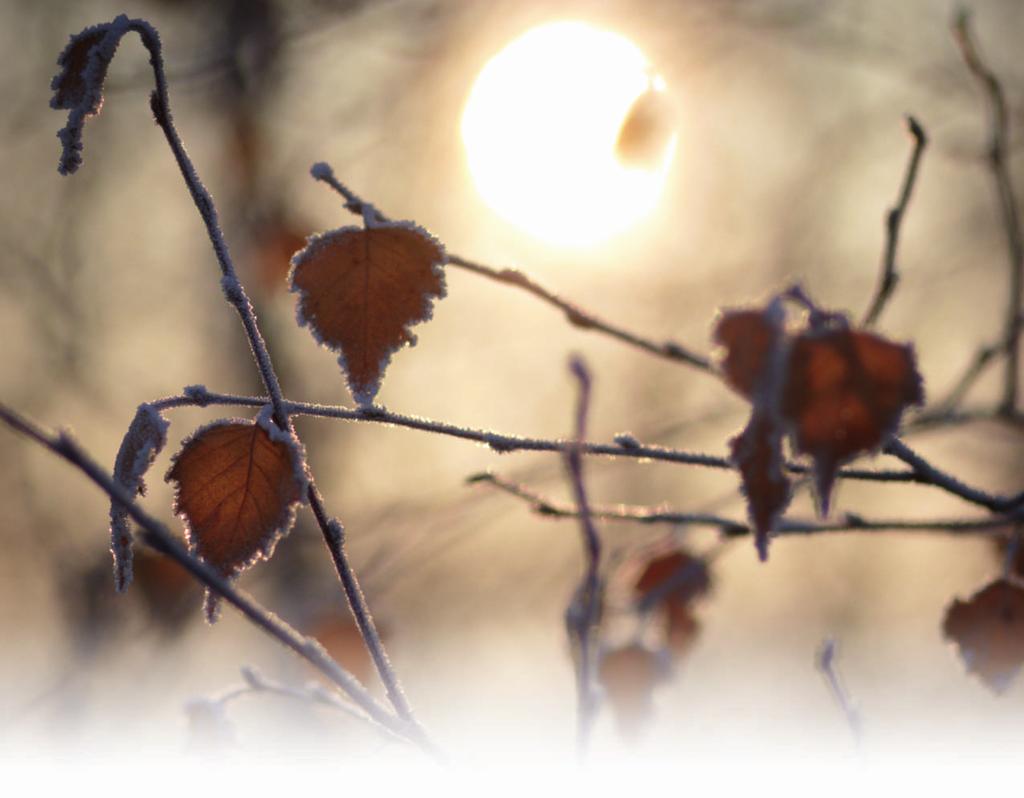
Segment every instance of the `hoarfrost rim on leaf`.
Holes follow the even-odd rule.
[[[139,405],[131,423],[123,438],[116,457],[112,477],[133,495],[145,495],[144,476],[166,444],[170,423],[152,404],[144,403]],[[110,534],[115,586],[117,592],[124,592],[133,581],[133,557],[132,546],[133,538],[130,528],[127,509],[119,503],[112,500],[110,510]]]
[[[285,503],[267,533],[260,536],[259,543],[247,558],[236,562],[226,569],[222,566],[211,562],[227,579],[233,579],[257,563],[271,558],[279,541],[291,531],[295,522],[298,506],[305,503],[308,484],[304,451],[292,433],[281,430],[272,420],[273,408],[268,403],[253,419],[237,418],[219,419],[199,427],[183,440],[165,475],[165,481],[175,483],[173,506],[175,513],[183,522],[186,541],[191,554],[208,562],[199,552],[199,539],[186,512],[181,506],[182,482],[173,474],[181,457],[194,443],[213,430],[229,426],[258,427],[264,431],[272,442],[284,444],[288,452],[296,488],[296,498]],[[221,600],[207,589],[204,600],[204,608],[207,619],[211,624],[218,620]]]
[[[296,305],[296,321],[299,326],[308,328],[317,343],[335,353],[354,401],[361,407],[371,407],[381,388],[386,370],[394,355],[403,348],[416,346],[417,335],[410,331],[410,327],[428,322],[433,318],[434,302],[447,297],[447,286],[444,266],[447,262],[447,254],[443,243],[426,229],[412,221],[377,221],[371,226],[363,227],[349,225],[333,229],[307,237],[306,246],[292,257],[288,277],[289,291],[298,295],[299,299]],[[376,380],[365,387],[355,385],[341,344],[334,344],[326,340],[316,326],[314,320],[307,317],[303,310],[303,304],[309,294],[296,284],[297,270],[326,247],[351,235],[363,235],[369,230],[403,229],[411,231],[421,236],[437,250],[438,256],[430,265],[430,272],[438,281],[438,293],[427,291],[421,293],[421,304],[418,317],[401,326],[408,339],[389,347],[378,363]]]

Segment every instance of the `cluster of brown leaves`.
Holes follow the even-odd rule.
[[[711,579],[706,561],[681,548],[674,548],[669,551],[647,556],[623,566],[622,579],[628,583],[629,607],[641,630],[653,630],[653,641],[643,642],[639,633],[631,642],[602,652],[599,665],[599,677],[620,734],[627,740],[637,739],[653,717],[655,690],[666,680],[672,663],[681,663],[691,652],[699,637],[701,625],[695,614],[695,604],[711,591]]]
[[[740,473],[760,559],[767,559],[768,539],[774,525],[791,500],[791,484],[786,474],[782,440],[788,435],[795,453],[811,457],[818,505],[822,515],[827,515],[836,474],[840,467],[857,456],[880,449],[897,428],[904,409],[923,402],[922,384],[911,345],[893,343],[873,333],[852,329],[843,315],[822,312],[811,306],[807,326],[792,333],[786,326],[785,294],[760,308],[723,311],[714,331],[714,340],[725,348],[721,368],[729,385],[753,404],[748,426],[731,441],[731,456]]]

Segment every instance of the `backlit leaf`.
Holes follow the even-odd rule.
[[[766,370],[784,339],[784,310],[777,300],[763,310],[733,310],[724,312],[716,325],[713,337],[716,342],[726,348],[721,367],[729,385],[746,398],[753,399],[755,390],[767,382]]]
[[[231,419],[214,422],[197,430],[175,457],[166,479],[176,482],[175,511],[186,521],[186,535],[191,551],[227,577],[232,577],[258,560],[269,558],[279,538],[289,530],[294,518],[294,510],[305,489],[303,461],[294,438],[278,429],[271,420],[268,406],[255,421]],[[208,615],[214,615],[215,606],[208,601]]]
[[[749,516],[754,528],[755,545],[761,562],[767,560],[769,534],[778,518],[788,506],[791,496],[791,485],[783,470],[784,462],[780,429],[755,408],[747,427],[730,441],[731,458],[740,472],[744,494],[747,499]]]
[[[409,223],[375,223],[366,228],[344,227],[311,238],[305,248],[293,258],[292,290],[298,293],[298,321],[308,326],[319,341],[336,352],[356,403],[364,406],[372,404],[391,356],[400,348],[416,341],[408,327],[431,318],[433,299],[445,296],[443,246],[424,230]]]
[[[782,413],[789,423],[796,451],[811,456],[815,464],[816,487],[823,514],[827,514],[835,473],[839,466],[859,454],[877,449],[895,431],[904,407],[924,401],[921,379],[916,369],[914,354],[911,346],[892,343],[872,333],[839,328],[822,332],[808,331],[794,339],[789,353],[788,374],[782,397]]]
[[[974,673],[994,692],[1000,693],[1008,688],[1024,663],[1024,589],[1006,580],[996,580],[964,602],[956,599],[948,609],[943,626],[944,636],[957,643],[960,654],[969,672]]]
[[[752,416],[746,428],[731,441],[732,460],[740,472],[760,558],[766,560],[769,533],[790,500],[790,485],[783,469],[782,438],[789,434],[795,452],[812,457],[819,510],[827,516],[835,475],[840,467],[857,456],[880,449],[897,429],[903,411],[910,405],[923,403],[922,383],[911,346],[894,343],[872,333],[851,329],[843,315],[819,311],[800,291],[792,291],[776,298],[762,309],[730,310],[721,315],[713,334],[714,340],[725,348],[720,370],[728,384],[752,403]],[[807,328],[797,333],[787,333],[783,298],[796,298],[810,310]]]

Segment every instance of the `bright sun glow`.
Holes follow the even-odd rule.
[[[622,158],[621,136],[627,119],[643,108],[643,98],[665,92],[664,81],[654,73],[644,54],[627,38],[578,22],[556,22],[533,28],[506,46],[484,66],[470,92],[462,119],[462,134],[472,178],[485,202],[504,219],[536,237],[552,244],[582,246],[598,243],[626,230],[654,209],[662,190],[675,147],[675,134],[670,131],[658,144],[653,159],[637,162]]]

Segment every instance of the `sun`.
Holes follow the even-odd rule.
[[[527,233],[550,244],[579,247],[599,244],[629,229],[654,209],[662,192],[677,143],[663,81],[640,49],[625,37],[581,22],[563,21],[536,26],[514,40],[487,62],[472,85],[462,117],[461,132],[470,173],[483,202],[502,218]]]

